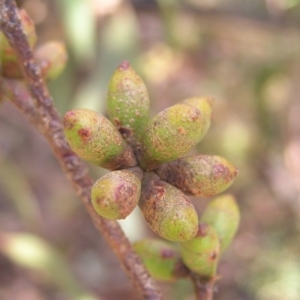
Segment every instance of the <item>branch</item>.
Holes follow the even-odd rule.
[[[115,253],[119,259],[121,264],[131,279],[136,288],[142,293],[144,299],[158,300],[162,298],[160,291],[142,264],[141,260],[133,250],[130,243],[116,221],[107,220],[101,217],[95,212],[91,203],[90,194],[90,190],[93,182],[79,157],[72,152],[64,136],[63,130],[60,118],[52,103],[52,99],[41,75],[40,70],[34,60],[33,53],[29,46],[20,21],[15,1],[11,0],[0,0],[0,27],[17,54],[31,98],[22,84],[11,81],[2,80],[2,87],[10,97],[14,103],[34,126],[44,135],[78,196],[82,201],[86,209],[90,215],[95,226]]]

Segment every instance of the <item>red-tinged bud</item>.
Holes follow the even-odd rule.
[[[96,181],[92,189],[91,194],[92,203],[94,208],[98,214],[105,218],[114,220],[119,219],[125,219],[134,209],[137,205],[140,196],[142,171],[136,166],[135,170],[127,169],[110,172]]]
[[[153,173],[145,173],[143,182],[142,183],[142,188],[141,197],[139,202],[139,206],[147,222],[151,229],[165,239],[173,241],[183,241],[188,240],[194,237],[198,229],[198,216],[192,203],[185,197],[183,193],[171,185],[161,180]]]
[[[63,122],[65,135],[73,151],[82,158],[92,163],[111,170],[121,169],[136,166],[137,163],[131,147],[127,145],[120,134],[111,122],[102,115],[94,111],[86,109],[78,109],[67,112],[65,115]]]
[[[233,182],[238,173],[237,169],[228,161],[222,157],[209,155],[191,155],[193,156],[188,156],[163,164],[157,168],[156,172],[162,180],[164,180],[175,186],[188,195],[210,197],[208,196],[213,196],[226,190]]]

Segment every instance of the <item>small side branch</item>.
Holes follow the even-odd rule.
[[[142,294],[144,299],[153,300],[159,300],[163,298],[156,284],[149,275],[142,263],[140,259],[133,250],[130,243],[116,221],[107,220],[99,216],[94,210],[91,203],[90,194],[90,190],[93,182],[79,157],[72,152],[64,136],[63,130],[60,118],[52,103],[52,99],[44,82],[39,68],[34,60],[33,53],[29,46],[20,21],[15,1],[11,0],[0,0],[0,27],[12,46],[15,50],[19,60],[30,95],[27,92],[24,86],[20,82],[8,81],[0,78],[1,86],[5,93],[35,127],[44,135],[58,160],[62,168],[80,199],[81,199],[93,222],[98,231],[102,234],[108,244],[115,253],[119,259],[121,264],[131,279],[135,286]]]
[[[218,276],[210,278],[201,278],[195,274],[192,274],[191,277],[192,281],[194,285],[195,291],[196,300],[213,300],[213,296],[215,291],[215,283],[219,278]]]

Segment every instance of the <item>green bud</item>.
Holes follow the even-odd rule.
[[[206,96],[208,97],[194,97],[188,98],[182,101],[182,103],[188,104],[195,107],[200,110],[204,117],[202,118],[204,119],[203,124],[203,130],[204,134],[206,134],[210,126],[211,122],[212,111],[212,107],[214,102],[214,100],[212,97]]]
[[[114,220],[119,219],[125,219],[134,209],[137,206],[141,190],[141,183],[142,171],[136,167],[134,171],[129,169],[110,172],[96,181],[91,190],[91,199],[94,208],[98,214],[105,218]]]
[[[205,133],[203,125],[206,121],[204,120],[203,115],[198,109],[190,105],[184,104],[178,104],[166,109],[157,115],[149,122],[141,139],[141,148],[139,154],[140,165],[145,169],[152,170],[162,163],[176,159],[184,155],[185,154],[202,139]]]
[[[62,42],[55,41],[51,41],[43,45],[36,50],[34,54],[37,62],[41,69],[43,77],[50,80],[55,79],[62,72],[65,67],[67,60],[67,54],[65,46]]]
[[[175,246],[168,242],[154,239],[148,239],[140,241],[133,243],[133,248],[141,258],[151,276],[155,279],[162,281],[173,281],[178,279],[178,270],[181,265],[180,255],[178,250]]]
[[[65,135],[73,151],[82,158],[92,163],[111,170],[114,170],[136,166],[137,163],[131,147],[128,146],[112,123],[102,115],[94,111],[86,109],[77,109],[68,112],[65,114],[63,122]]]
[[[119,130],[123,136],[130,144],[134,145],[139,138],[147,123],[149,118],[149,98],[146,86],[141,78],[136,73],[127,61],[124,61],[113,74],[108,87],[107,102],[107,107],[109,118]]]
[[[221,254],[228,247],[237,231],[239,225],[240,217],[240,213],[235,198],[229,194],[221,195],[210,202],[201,217],[201,221],[209,224],[214,227],[219,237],[221,245]]]
[[[1,72],[3,76],[10,78],[18,78],[22,77],[22,74],[15,51],[13,49],[10,45],[4,34],[0,30],[0,65],[2,64]],[[24,9],[19,10],[19,15],[30,46],[33,47],[37,40],[37,38],[34,24]]]
[[[142,188],[141,197],[139,202],[139,206],[143,214],[146,221],[153,231],[165,239],[173,241],[184,241],[193,238],[197,232],[198,228],[198,216],[192,203],[185,197],[183,193],[171,185],[161,180],[153,173],[145,173],[143,182],[142,183]]]
[[[213,278],[216,274],[220,248],[220,244],[218,236],[214,228],[211,226],[204,223],[200,223],[197,235],[191,240],[180,243],[180,249],[181,257],[185,265],[192,271],[198,274],[204,278]]]
[[[202,196],[206,197],[213,196],[226,190],[233,182],[238,173],[237,169],[232,164],[222,157],[209,155],[191,155],[193,156],[188,156],[163,164],[157,168],[156,172],[162,180],[165,180],[178,188],[186,194],[196,196]]]

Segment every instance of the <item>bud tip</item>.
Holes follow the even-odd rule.
[[[125,61],[122,62],[119,66],[119,70],[121,71],[125,71],[129,69],[130,67],[130,66],[129,62],[125,60]]]

